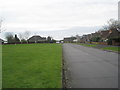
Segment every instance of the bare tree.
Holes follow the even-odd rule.
[[[3,18],[0,18],[0,32],[1,34],[4,30],[5,32],[5,29],[3,29]]]
[[[5,34],[8,44],[9,43],[14,43],[14,38],[12,33],[8,32]]]
[[[51,36],[48,36],[47,38],[47,42],[50,43],[52,39]]]
[[[23,33],[19,33],[18,35],[21,43],[22,43],[22,41],[24,38]]]
[[[103,26],[103,30],[116,30],[120,29],[120,21],[112,19],[111,19],[106,23],[108,24]]]
[[[0,34],[2,31],[2,24],[3,20],[1,18],[0,20]]]
[[[28,44],[28,39],[31,33],[29,32],[31,31],[25,31],[24,33],[24,37],[26,40]]]

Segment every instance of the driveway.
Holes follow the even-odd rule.
[[[67,66],[67,70],[66,74],[68,79],[67,87],[76,88],[118,88],[118,55],[117,53],[109,52],[93,48],[85,47],[80,45],[74,44],[63,44],[63,58],[65,62],[66,68]]]

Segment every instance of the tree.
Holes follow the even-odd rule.
[[[99,37],[94,37],[90,40],[94,42],[98,42],[102,39]]]
[[[0,34],[2,31],[2,24],[3,20],[1,18],[0,23]]]
[[[30,35],[30,31],[25,31],[24,33],[24,37],[28,44],[28,39]]]
[[[47,38],[47,42],[50,43],[52,39],[51,38],[49,35]]]
[[[3,29],[3,20],[4,19],[0,18],[0,32],[1,34],[4,30],[5,32],[5,29]]]
[[[55,43],[56,43],[56,40],[52,39],[52,42]]]
[[[26,43],[28,42],[24,39],[21,39],[21,43]]]
[[[20,43],[20,41],[16,34],[15,35],[15,39],[14,37],[15,44]]]
[[[116,20],[112,19],[111,18],[108,22],[108,24],[109,28],[108,26],[109,30],[117,30],[117,28],[120,28],[120,22]]]
[[[25,39],[24,39],[24,36],[23,33],[20,33],[18,34],[21,43],[24,43],[22,41],[24,41]],[[24,40],[23,39],[24,39]]]
[[[120,29],[120,21],[112,19],[111,19],[106,23],[108,24],[103,26],[103,30],[116,30]]]
[[[14,42],[14,38],[12,33],[8,32],[7,31],[6,36],[7,41],[9,44],[13,44]]]

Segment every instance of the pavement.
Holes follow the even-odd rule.
[[[66,73],[67,77],[67,81],[66,86],[68,88],[118,88],[118,53],[110,52],[105,51],[93,48],[83,46],[75,44],[69,44],[65,43],[67,44],[63,44],[63,58],[65,62],[65,66],[67,69]]]

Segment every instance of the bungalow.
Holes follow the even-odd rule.
[[[100,37],[101,36],[99,31],[91,34],[91,38]]]
[[[27,40],[29,43],[42,43],[46,42],[46,37],[43,37],[36,35],[31,37]]]
[[[105,31],[101,31],[100,33],[102,41],[107,41],[108,39],[115,38],[119,38],[120,36],[120,31],[116,30],[107,30]]]
[[[90,42],[92,37],[92,34],[88,34],[86,37],[87,42]]]
[[[109,44],[115,45],[119,46],[118,45],[120,46],[120,31],[118,30],[109,30],[110,33],[108,37],[109,41]]]
[[[4,44],[4,40],[0,39],[0,44]]]
[[[64,43],[71,43],[72,42],[72,38],[70,37],[66,37],[68,38],[64,38]]]
[[[110,36],[109,34],[108,38],[119,38],[120,36],[120,31],[118,30],[109,30]]]
[[[73,41],[77,39],[78,38],[71,36],[73,37],[68,37],[64,38],[63,42],[64,40],[64,43],[68,43],[75,42]]]
[[[102,31],[98,32],[100,33],[100,38],[102,42],[105,42],[110,45],[120,45],[120,39],[119,41],[120,37],[120,31],[118,30],[105,30],[107,31]]]
[[[106,30],[100,31],[93,33],[85,35],[84,35],[81,37],[77,35],[76,37],[79,42],[84,43],[95,43],[105,45],[109,44],[107,45],[120,45],[120,29],[115,29],[113,30]]]
[[[101,31],[100,33],[101,41],[106,42],[107,41],[109,36],[112,32],[109,30],[105,30],[107,31]]]

